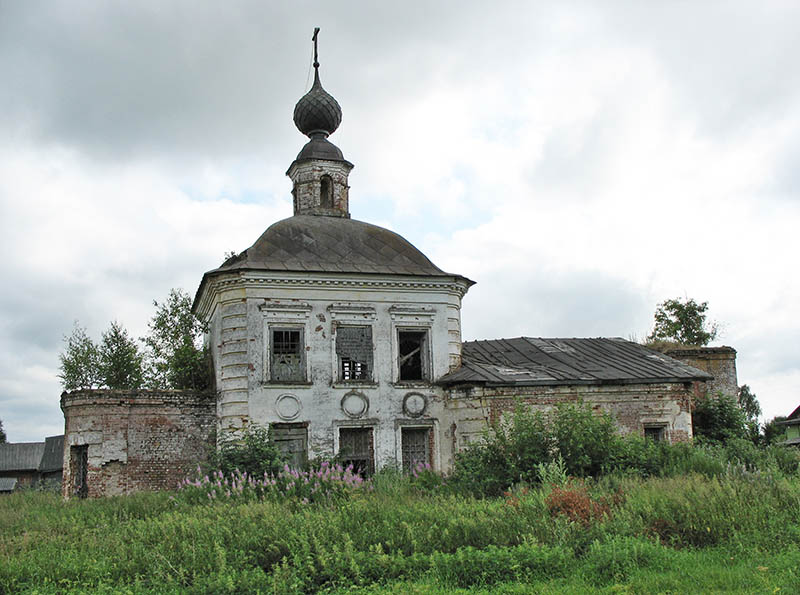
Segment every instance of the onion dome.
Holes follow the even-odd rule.
[[[318,70],[318,63],[315,63],[315,76],[314,83],[310,91],[299,100],[294,109],[294,121],[298,129],[304,134],[310,137],[322,135],[326,137],[333,133],[341,123],[342,115],[342,110],[336,99],[324,90],[320,82]]]

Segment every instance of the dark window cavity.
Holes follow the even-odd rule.
[[[419,465],[429,465],[431,460],[430,453],[430,428],[402,428],[402,460],[403,468],[407,471],[411,471]]]
[[[88,445],[70,446],[70,470],[72,486],[72,494],[79,498],[86,498],[88,495]]]
[[[331,177],[327,175],[322,175],[320,182],[320,206],[323,208],[333,208],[333,183]]]
[[[368,326],[360,327],[339,326],[336,331],[336,352],[339,362],[339,375],[341,381],[368,381],[372,379],[373,357],[372,328]]]
[[[343,463],[345,466],[352,465],[354,472],[364,477],[370,476],[374,471],[374,456],[373,433],[372,428],[340,428],[339,443],[339,453]]]
[[[399,380],[404,381],[422,380],[426,379],[428,375],[427,366],[427,356],[426,352],[427,344],[427,332],[414,330],[400,330],[398,333],[398,354]]]
[[[282,382],[300,382],[305,381],[304,349],[302,338],[302,329],[271,329],[271,380]]]
[[[665,439],[666,430],[664,426],[644,426],[644,434],[645,438],[657,442],[661,441]]]

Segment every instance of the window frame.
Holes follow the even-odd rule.
[[[287,386],[310,385],[310,373],[307,341],[309,336],[308,320],[312,309],[308,303],[284,303],[277,301],[268,301],[258,307],[263,316],[262,337],[262,383],[279,386],[283,385]],[[300,331],[301,369],[303,380],[291,381],[275,379],[273,373],[273,330],[295,330]]]
[[[269,338],[269,376],[271,382],[281,384],[303,384],[308,382],[307,363],[305,337],[304,327],[299,325],[274,324],[268,326]],[[275,377],[274,365],[275,363],[275,341],[274,337],[276,332],[283,332],[298,333],[298,351],[297,355],[299,356],[298,371],[302,377],[301,378],[289,380]]]
[[[375,382],[375,368],[376,352],[374,338],[374,329],[372,324],[356,323],[339,323],[334,326],[332,341],[333,357],[334,368],[333,373],[333,380],[334,384],[349,386],[356,385],[373,385]],[[363,378],[355,378],[345,379],[343,371],[344,359],[339,355],[337,347],[338,333],[341,328],[363,328],[369,330],[369,338],[371,345],[371,353],[372,357],[370,362],[362,362],[368,364],[368,369],[367,376]]]
[[[392,385],[400,387],[428,387],[436,380],[434,361],[433,330],[436,311],[433,307],[416,304],[395,304],[388,309],[392,322],[391,329],[392,355]],[[399,336],[400,332],[424,332],[424,344],[421,350],[422,362],[422,379],[400,380],[400,345]]]

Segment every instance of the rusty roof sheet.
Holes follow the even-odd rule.
[[[44,452],[45,446],[45,442],[37,442],[33,443],[6,443],[0,444],[0,471],[22,471],[26,470],[37,471]]]
[[[478,384],[498,386],[511,385],[622,384],[631,384],[709,380],[714,378],[707,373],[638,344],[619,338],[540,338],[521,337],[517,338],[463,342],[461,367],[439,380],[443,385],[466,384]]]

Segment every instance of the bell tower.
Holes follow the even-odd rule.
[[[312,87],[297,103],[294,110],[294,121],[298,129],[310,139],[286,172],[293,183],[294,215],[317,215],[349,218],[348,176],[354,165],[345,160],[340,149],[327,139],[338,128],[342,118],[342,110],[335,98],[325,91],[320,82],[317,43],[319,28],[316,28],[312,39],[314,44],[314,82]]]

